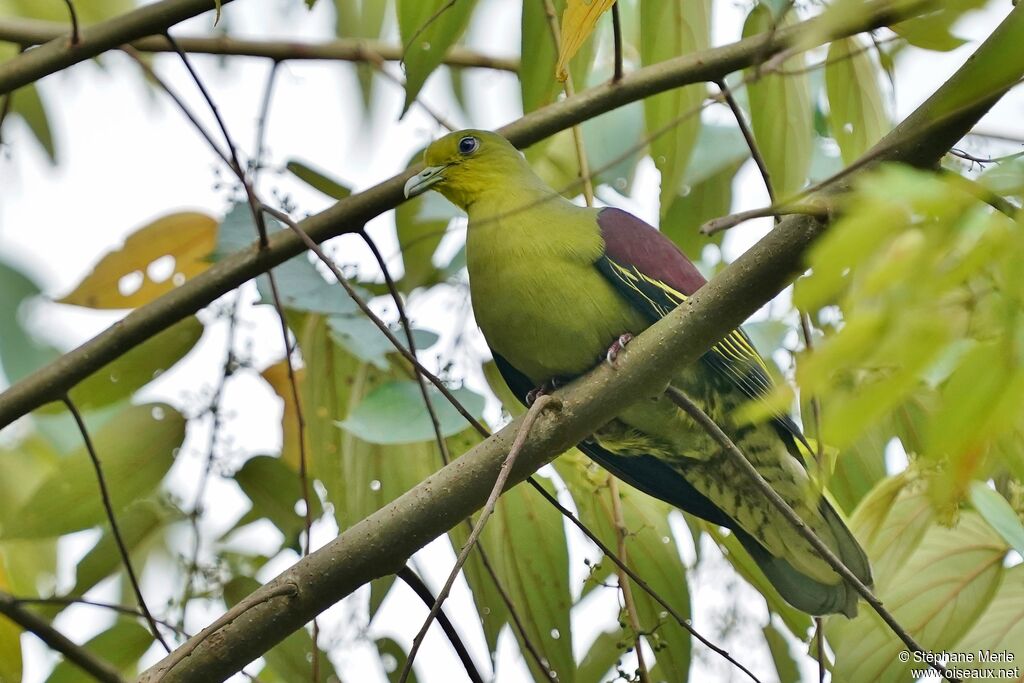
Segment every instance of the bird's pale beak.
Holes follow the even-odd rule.
[[[406,183],[404,187],[404,194],[407,199],[421,194],[431,188],[431,187],[444,179],[443,172],[447,166],[429,166],[410,178]]]

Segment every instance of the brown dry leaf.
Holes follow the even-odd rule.
[[[282,429],[282,446],[281,457],[282,461],[295,471],[300,471],[300,460],[298,424],[298,417],[288,373],[287,362],[282,360],[267,367],[260,373],[263,378],[283,402]],[[301,397],[305,370],[301,368],[295,368],[295,376]]]
[[[564,82],[568,76],[565,66],[576,53],[592,32],[598,20],[602,14],[611,8],[615,0],[568,0],[561,22],[561,47],[555,69],[555,75],[558,80]]]
[[[207,258],[212,252],[216,243],[218,220],[206,214],[197,212],[179,212],[166,215],[142,227],[127,237],[122,247],[105,255],[71,293],[58,302],[98,309],[118,309],[133,308],[146,304],[179,286],[186,280],[205,270],[211,264]]]

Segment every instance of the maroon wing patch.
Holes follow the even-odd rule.
[[[616,208],[603,208],[598,215],[598,222],[606,247],[606,256],[620,266],[635,268],[642,274],[665,283],[682,294],[689,296],[707,282],[694,265],[669,238],[647,223],[627,212]]]

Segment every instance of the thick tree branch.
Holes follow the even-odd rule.
[[[226,678],[320,612],[374,578],[399,571],[410,555],[483,505],[522,421],[521,417],[396,500],[345,531],[328,545],[302,560],[250,595],[248,611],[223,618],[185,645],[190,653],[162,680],[173,681],[210,681]],[[517,482],[600,427],[633,401],[660,392],[676,370],[696,361],[705,350],[785,287],[801,267],[803,251],[825,230],[825,223],[800,215],[783,220],[776,229],[703,287],[685,304],[638,336],[619,358],[616,369],[603,365],[555,395],[564,406],[558,416],[540,415],[520,453],[509,482]],[[898,161],[930,167],[1024,74],[1024,54],[1015,48],[1024,32],[1024,6],[1018,6],[954,76],[870,152],[877,161]],[[264,602],[284,585],[296,588],[286,607]],[[141,681],[158,680],[167,663],[159,663],[142,676]]]
[[[276,61],[300,61],[315,60],[365,62],[371,60],[371,55],[387,61],[399,61],[402,56],[402,46],[369,39],[341,39],[319,42],[306,42],[283,39],[252,39],[213,35],[206,36],[177,37],[176,41],[185,52],[195,54],[262,57]],[[20,18],[0,18],[0,40],[25,45],[37,45],[67,35],[67,26],[62,23]],[[519,60],[514,58],[494,57],[456,46],[445,55],[443,63],[453,67],[482,68],[513,72],[519,70]],[[141,52],[157,53],[174,52],[174,48],[164,37],[155,35],[132,41],[131,46]]]
[[[80,28],[78,42],[72,43],[67,27],[57,36],[40,46],[0,64],[0,94],[9,92],[56,72],[142,37],[163,32],[173,25],[214,8],[214,0],[161,0],[101,23]],[[232,0],[220,0],[224,4]]]
[[[229,256],[156,301],[138,309],[92,339],[20,381],[0,395],[0,429],[43,404],[60,398],[67,390],[120,355],[259,274],[302,252],[303,244],[296,235],[287,230],[272,237],[266,250],[254,244]],[[794,26],[660,63],[625,75],[618,83],[598,86],[528,114],[498,131],[523,148],[580,122],[642,98],[683,85],[723,78],[730,72],[749,66],[768,55],[787,49],[805,33],[821,36],[821,43],[830,38],[821,34],[819,20],[813,19]],[[351,196],[301,222],[302,230],[319,243],[340,234],[358,231],[369,220],[401,203],[405,180],[420,169],[417,164],[406,171],[360,193]],[[890,2],[872,2],[865,6],[863,20],[843,31],[845,36],[891,23],[917,12],[928,2],[901,3],[897,11]]]
[[[89,674],[92,678],[103,683],[125,683],[118,671],[110,664],[97,658],[90,652],[72,641],[58,631],[47,621],[38,615],[22,606],[16,598],[0,590],[0,613],[25,630],[35,635],[49,647],[63,655],[65,659]]]

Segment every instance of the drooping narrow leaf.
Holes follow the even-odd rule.
[[[232,476],[253,505],[234,525],[233,530],[259,519],[267,519],[285,535],[285,546],[298,548],[299,536],[305,525],[305,516],[295,510],[302,501],[303,488],[296,471],[290,468],[282,459],[269,456],[256,456],[250,459]],[[322,513],[322,507],[313,487],[308,484],[310,518],[315,521]]]
[[[105,255],[71,293],[59,300],[63,303],[101,309],[121,309],[141,306],[167,293],[209,267],[208,257],[213,252],[217,237],[217,221],[209,215],[196,212],[179,212],[166,215],[140,228],[127,237],[121,247]]]
[[[57,162],[57,151],[47,112],[43,102],[35,85],[30,85],[14,91],[11,95],[11,113],[18,115],[24,120],[30,130],[45,152],[49,161],[54,164]]]
[[[0,681],[22,681],[22,651],[20,641],[22,630],[19,626],[5,617],[0,617]],[[8,579],[2,556],[0,558],[0,590],[10,593],[12,588]]]
[[[530,112],[553,101],[563,86],[554,76],[557,54],[544,0],[525,0],[522,4],[521,35],[521,60],[519,74],[524,112]],[[576,84],[586,84],[596,39],[584,42],[570,62],[569,70]],[[562,16],[566,6],[566,0],[553,0],[556,16]]]
[[[826,88],[829,102],[829,115],[832,134],[840,148],[844,163],[850,164],[865,152],[889,130],[890,124],[885,107],[885,100],[880,88],[877,71],[868,53],[857,37],[832,41],[827,56],[827,65],[825,71]]]
[[[590,646],[577,672],[577,683],[601,683],[608,680],[608,673],[622,656],[627,635],[623,628],[619,628],[614,630],[601,632]]]
[[[627,558],[632,569],[684,619],[689,618],[690,602],[685,569],[668,523],[669,506],[642,493],[622,482],[618,482],[622,517],[629,534],[626,540]],[[618,548],[614,511],[606,472],[597,470],[582,454],[574,451],[560,457],[555,466],[573,497],[581,520],[609,547]],[[689,673],[691,646],[689,633],[652,597],[634,584],[632,592],[642,630],[655,655],[658,680],[687,681]],[[627,640],[631,645],[636,636],[627,630]]]
[[[602,14],[611,8],[616,0],[566,0],[565,8],[561,15],[560,28],[560,37],[561,49],[555,67],[555,77],[560,81],[566,80],[568,73],[565,66],[577,53],[590,36]]]
[[[570,598],[567,545],[561,515],[523,485],[503,494],[498,503],[504,513],[491,521],[503,543],[503,551],[496,560],[504,565],[505,588],[512,594],[514,603],[534,643],[562,683],[573,683],[575,667],[572,648],[573,636],[569,620]],[[554,495],[554,488],[546,478],[537,476],[538,480]],[[532,666],[535,676],[544,675]],[[520,551],[528,546],[532,552],[525,553]]]
[[[992,528],[1012,547],[1022,556],[1024,556],[1024,526],[1014,510],[1004,497],[993,489],[981,482],[975,481],[970,484],[970,499],[973,506]]]
[[[363,38],[376,39],[380,37],[389,0],[334,0],[336,11],[336,35],[341,38]],[[372,88],[374,73],[374,66],[365,62],[359,62],[356,66],[364,107],[369,107],[372,99]]]
[[[809,81],[806,73],[800,73],[806,63],[801,52],[782,63],[781,67],[787,74],[766,74],[748,85],[751,121],[754,136],[769,172],[777,198],[783,199],[802,188],[808,175],[813,147],[813,109],[811,105]],[[743,26],[743,36],[747,37],[771,30],[773,23],[771,11],[763,4],[758,4],[751,12]],[[794,19],[787,18],[780,22],[784,26]],[[745,75],[751,76],[754,71],[748,70]]]
[[[203,326],[195,316],[190,316],[131,349],[114,361],[95,372],[73,388],[69,393],[79,410],[92,410],[110,405],[127,398],[172,367],[196,345],[203,333]],[[52,411],[59,411],[62,407],[54,403]]]
[[[334,199],[339,200],[343,199],[351,194],[351,189],[331,177],[327,173],[298,160],[292,159],[286,163],[287,170],[311,187]]]
[[[800,672],[788,642],[782,632],[773,623],[769,623],[761,629],[767,643],[780,683],[799,683],[801,679]]]
[[[420,92],[427,79],[440,63],[448,49],[455,44],[465,30],[475,5],[475,0],[460,0],[453,2],[446,0],[397,0],[398,21],[402,43],[405,47],[404,61],[406,66],[406,95],[403,114],[407,111]]]
[[[127,550],[132,553],[145,544],[170,523],[181,518],[180,514],[165,504],[149,499],[135,501],[117,516],[118,527]],[[97,544],[79,561],[76,569],[75,586],[69,593],[73,595],[84,595],[103,579],[123,569],[123,560],[112,534],[109,529],[105,529]]]
[[[37,298],[41,293],[39,286],[32,277],[0,259],[0,329],[4,330],[0,337],[0,362],[3,366],[3,373],[11,384],[21,379],[32,371],[53,360],[59,355],[58,350],[36,338],[25,326],[25,303]]]
[[[113,509],[117,514],[134,501],[148,496],[165,476],[184,437],[185,418],[170,405],[155,403],[128,407],[113,418],[101,429],[91,435],[97,455],[101,462]],[[93,466],[83,447],[65,458],[60,468],[47,478],[23,504],[19,513],[7,521],[0,535],[4,538],[39,538],[57,536],[105,523],[106,519]],[[53,515],[52,504],[60,500],[61,514]]]
[[[85,643],[84,648],[123,673],[133,676],[137,671],[137,663],[153,642],[153,636],[145,627],[134,621],[121,619],[109,628]],[[76,683],[83,680],[83,673],[79,668],[65,661],[60,661],[46,680],[46,683]]]
[[[681,182],[695,145],[700,127],[700,107],[706,92],[703,84],[693,84],[644,99],[646,127],[648,136],[657,136],[650,142],[651,155],[661,175],[661,216],[666,215],[674,199],[680,191]],[[708,47],[710,28],[710,0],[641,0],[640,19],[642,40],[640,46],[642,65],[649,65],[694,52]]]

